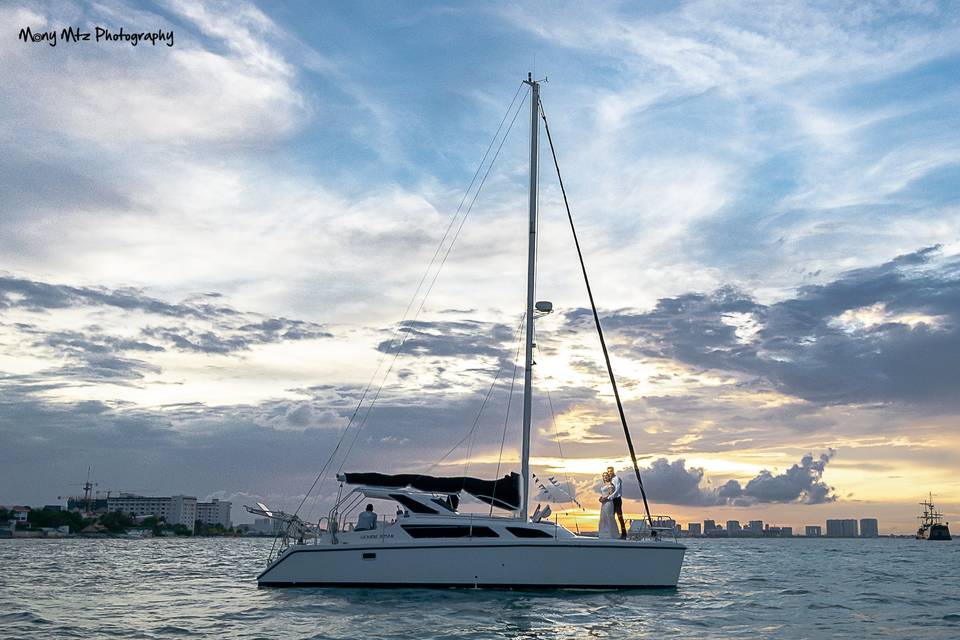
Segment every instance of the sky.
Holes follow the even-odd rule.
[[[960,15],[956,4],[931,2],[407,3],[200,3],[172,0],[154,3],[4,3],[0,18],[0,503],[48,504],[79,491],[89,468],[99,490],[230,499],[238,522],[241,503],[295,509],[325,466],[303,509],[312,518],[326,512],[336,493],[335,471],[423,472],[490,477],[518,469],[522,372],[515,359],[525,299],[529,118],[526,73],[543,80],[542,97],[653,509],[681,520],[758,520],[799,527],[833,517],[879,517],[882,532],[910,533],[927,491],[949,518],[960,511],[960,86]],[[629,513],[640,509],[550,156],[541,146],[538,298],[553,301],[554,313],[537,320],[532,469],[575,490],[585,510],[558,504],[586,522],[596,515],[597,474],[612,463],[626,480]],[[57,31],[69,26],[127,32],[174,31],[173,46],[128,41],[24,42],[19,30]]]

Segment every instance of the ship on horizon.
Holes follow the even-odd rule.
[[[924,508],[923,514],[917,518],[922,522],[916,534],[916,539],[927,540],[952,540],[947,523],[943,521],[943,514],[938,512],[932,502],[932,492],[926,500],[920,503]]]

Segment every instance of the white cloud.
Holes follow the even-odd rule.
[[[137,12],[137,23],[175,30],[175,46],[61,45],[47,50],[20,42],[7,43],[3,52],[8,59],[0,74],[0,100],[18,120],[5,122],[6,136],[34,144],[37,136],[63,138],[116,150],[143,143],[179,145],[201,142],[246,142],[290,135],[309,112],[297,86],[295,68],[266,40],[276,29],[264,15],[249,5],[235,5],[220,14],[185,3],[174,7],[193,20],[201,35],[224,46],[224,53],[203,46],[189,31],[158,16]],[[2,18],[5,24],[46,24],[55,29],[68,22],[90,29],[104,13],[122,21],[127,12],[93,6],[86,14],[72,16],[61,13],[12,11]]]

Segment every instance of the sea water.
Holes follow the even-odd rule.
[[[711,638],[960,638],[960,543],[904,539],[732,539],[690,540],[678,589],[607,591],[548,591],[304,589],[258,589],[254,577],[262,569],[272,541],[261,539],[135,539],[0,540],[0,638],[405,638]]]

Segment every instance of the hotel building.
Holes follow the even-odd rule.
[[[878,520],[875,518],[865,518],[859,520],[860,533],[860,537],[865,538],[879,537],[878,524]]]
[[[197,508],[196,519],[207,525],[220,525],[226,528],[232,527],[231,518],[231,513],[232,503],[229,501],[221,501],[215,498],[210,502],[203,502],[197,503]]]
[[[197,497],[179,495],[167,497],[148,497],[123,494],[117,497],[110,497],[108,501],[107,510],[111,512],[117,511],[139,517],[146,517],[153,516],[163,520],[169,524],[181,524],[193,530],[197,516]]]
[[[856,519],[828,519],[826,522],[826,535],[829,537],[858,537],[858,524]]]

